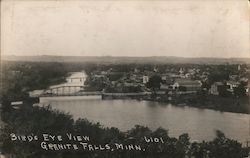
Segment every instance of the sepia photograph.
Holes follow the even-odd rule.
[[[0,158],[250,158],[250,22],[250,0],[63,0],[0,0],[0,150]]]

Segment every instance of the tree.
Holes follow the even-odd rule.
[[[176,147],[177,151],[177,155],[174,157],[178,158],[182,158],[185,157],[185,156],[188,152],[190,144],[190,138],[188,134],[186,133],[184,134],[183,134],[179,136],[179,140],[177,142]]]
[[[243,83],[241,82],[239,86],[234,88],[234,95],[238,97],[242,97],[246,96],[246,91]]]
[[[244,158],[247,153],[247,151],[243,149],[242,148],[241,144],[238,142],[237,141],[226,138],[224,134],[220,131],[217,130],[216,133],[216,138],[211,142],[209,142],[208,147],[209,153],[209,157],[216,158]]]
[[[227,71],[221,70],[217,70],[219,71],[215,71],[211,73],[208,77],[208,80],[210,85],[215,82],[227,80],[229,79],[229,73]]]
[[[227,97],[231,94],[228,93],[231,93],[227,91],[228,87],[224,82],[224,85],[218,87],[219,96],[223,97]]]
[[[160,89],[160,84],[161,86],[162,81],[161,77],[157,75],[153,75],[155,76],[150,77],[148,83],[147,82],[146,86],[154,91],[157,89]]]
[[[180,86],[179,89],[179,91],[181,91],[185,92],[187,89],[185,86]]]

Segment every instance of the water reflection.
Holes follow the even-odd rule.
[[[99,122],[105,126],[112,127],[117,127],[122,130],[125,131],[132,128],[136,124],[147,126],[152,129],[162,127],[169,130],[169,135],[177,137],[181,134],[186,133],[190,135],[193,140],[209,140],[213,139],[215,135],[214,130],[221,130],[229,137],[244,142],[248,137],[249,129],[249,115],[224,112],[222,113],[217,111],[205,109],[200,109],[189,107],[178,107],[165,103],[160,103],[148,101],[124,100],[112,100],[90,99],[85,99],[83,100],[51,100],[49,101],[53,108],[68,112],[73,115],[74,119],[83,118],[96,122]]]

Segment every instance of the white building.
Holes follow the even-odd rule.
[[[191,91],[195,92],[201,89],[201,85],[202,85],[200,81],[187,79],[176,79],[172,87],[177,90],[181,87],[185,89],[187,91]]]
[[[75,73],[72,73],[72,75],[68,77],[67,77],[66,81],[67,79],[67,83],[73,83],[84,84],[84,83],[86,79],[86,74],[83,72],[79,73],[79,72]]]
[[[215,83],[211,85],[210,92],[210,94],[215,95],[219,95],[219,91],[220,87],[222,87],[224,84],[221,82],[215,82]]]
[[[42,90],[34,90],[30,92],[29,91],[29,96],[32,97],[38,97],[44,93],[46,91]]]
[[[239,82],[233,81],[229,81],[226,83],[228,87],[228,91],[232,92],[235,90],[233,89],[237,87],[241,84]]]
[[[149,76],[144,75],[143,78],[143,84],[146,84],[149,80]]]

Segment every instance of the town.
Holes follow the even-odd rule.
[[[249,84],[247,76],[250,71],[246,66],[236,65],[231,67],[233,68],[237,66],[236,70],[238,70],[234,75],[234,69],[231,73],[226,67],[222,68],[222,73],[213,73],[213,68],[206,67],[204,71],[197,67],[185,68],[180,67],[163,70],[159,70],[156,66],[152,70],[142,70],[138,68],[134,68],[134,70],[130,71],[123,71],[115,70],[113,67],[106,71],[100,71],[96,70],[90,73],[90,75],[86,83],[89,89],[93,88],[95,90],[103,90],[107,92],[111,92],[115,93],[118,92],[122,93],[137,92],[150,91],[150,88],[155,90],[159,94],[166,94],[173,93],[174,91],[181,94],[196,93],[203,90],[210,94],[215,95],[219,95],[223,96],[230,95],[241,96],[248,95],[249,89]],[[226,72],[223,72],[223,68]],[[240,91],[244,89],[244,92]]]
[[[179,105],[185,105],[185,103],[194,104],[210,104],[205,108],[213,108],[212,105],[222,104],[228,106],[218,110],[227,111],[231,111],[248,113],[248,108],[247,106],[250,86],[249,81],[249,76],[250,70],[248,66],[243,64],[228,65],[195,65],[190,64],[186,65],[177,64],[175,65],[125,65],[103,66],[96,66],[89,71],[86,71],[88,76],[85,82],[85,86],[84,91],[101,91],[110,94],[110,93],[115,94],[117,93],[122,95],[107,95],[107,98],[115,99],[116,98],[131,98],[147,100],[160,101],[175,103]],[[245,99],[245,103],[241,102]]]
[[[44,72],[44,68],[39,67],[41,72],[36,74],[31,75],[32,81],[35,76],[39,77],[36,80],[31,82],[25,81],[27,69],[37,69],[36,64],[30,64],[12,65],[14,66],[6,69],[6,80],[18,80],[20,85],[25,92],[20,94],[29,94],[29,97],[35,97],[57,95],[68,95],[64,89],[69,90],[72,88],[74,93],[70,93],[70,95],[98,95],[102,94],[102,99],[130,99],[145,100],[163,102],[168,102],[178,106],[193,106],[199,108],[205,108],[238,113],[249,113],[249,90],[250,86],[249,82],[250,70],[248,64],[222,64],[218,65],[206,64],[152,64],[148,63],[140,64],[99,64],[95,63],[81,64],[60,64],[64,69],[57,68],[51,72]],[[11,100],[14,107],[15,106],[22,103],[23,98],[19,96]],[[68,76],[72,72],[80,72],[84,70],[85,76]],[[67,87],[63,82],[68,82],[71,87]],[[53,86],[56,82],[60,86]],[[43,67],[51,66],[51,64],[45,65]],[[12,90],[17,92],[17,88]],[[40,80],[39,75],[43,77]],[[62,92],[59,94],[58,90]]]

